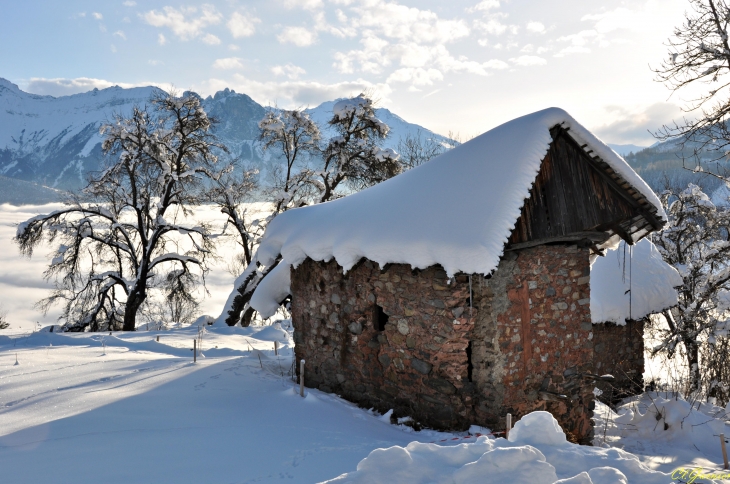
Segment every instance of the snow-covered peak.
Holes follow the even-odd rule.
[[[15,84],[4,78],[0,78],[0,89],[4,89],[3,88],[8,90],[20,92],[20,91],[19,87]]]

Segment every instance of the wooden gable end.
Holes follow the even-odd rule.
[[[647,215],[646,208],[635,199],[635,191],[626,189],[608,176],[602,167],[572,139],[564,129],[557,126],[551,130],[553,141],[542,163],[529,197],[524,204],[519,218],[509,240],[510,245],[526,243],[531,241],[555,239],[583,232],[614,232],[627,239],[627,234],[637,225]]]

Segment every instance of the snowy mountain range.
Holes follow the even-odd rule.
[[[22,180],[59,189],[72,190],[84,186],[87,173],[98,169],[102,160],[100,126],[111,120],[115,114],[129,115],[133,106],[145,104],[156,91],[155,86],[126,89],[115,86],[101,90],[95,89],[86,93],[57,97],[35,95],[20,90],[18,86],[0,77],[0,176]],[[263,156],[258,144],[258,123],[267,109],[246,95],[226,89],[205,98],[203,104],[208,114],[218,119],[216,134],[234,155],[256,164],[261,163]],[[377,116],[391,127],[391,134],[385,145],[394,149],[401,137],[421,131],[423,136],[448,143],[448,139],[417,125],[408,122],[386,109],[377,109]],[[330,117],[334,100],[308,110],[310,116],[324,127]]]

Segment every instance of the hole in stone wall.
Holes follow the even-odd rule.
[[[373,311],[373,327],[379,331],[385,331],[385,326],[389,320],[389,316],[385,313],[382,307],[376,304],[375,305]]]
[[[467,377],[469,382],[472,382],[473,369],[472,356],[472,343],[470,340],[466,349],[467,361],[467,370],[468,372]]]

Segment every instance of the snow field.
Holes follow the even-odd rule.
[[[287,376],[292,360],[290,335],[275,326],[262,328],[210,328],[203,338],[203,353],[193,365],[191,347],[198,330],[194,327],[158,332],[75,334],[41,333],[0,335],[0,466],[3,482],[22,483],[52,482],[57,483],[101,482],[110,483],[149,482],[266,482],[282,479],[292,482],[310,483],[327,480],[352,468],[374,448],[405,445],[413,439],[412,429],[381,422],[376,415],[332,396],[307,389],[307,398],[300,398],[297,385]],[[427,431],[418,435],[427,441],[451,435]],[[280,356],[274,355],[274,339],[280,342]]]

